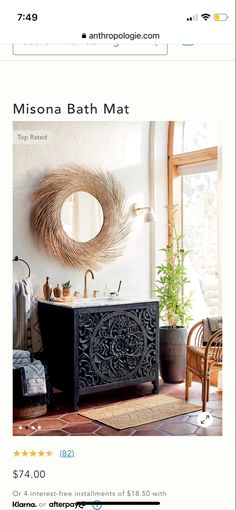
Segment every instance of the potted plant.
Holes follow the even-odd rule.
[[[65,296],[69,296],[70,295],[70,291],[71,287],[70,281],[66,281],[68,282],[62,283],[63,294],[64,298]]]
[[[184,293],[185,286],[188,281],[185,265],[184,266],[185,258],[188,252],[183,249],[182,244],[183,236],[177,234],[175,221],[176,205],[170,211],[170,226],[173,234],[171,243],[161,250],[165,255],[165,261],[157,267],[156,293],[159,299],[160,313],[160,318],[164,322],[165,326],[160,327],[160,373],[164,382],[173,383],[181,382],[185,379],[187,325],[192,318],[190,314],[191,306],[191,293],[186,297]]]

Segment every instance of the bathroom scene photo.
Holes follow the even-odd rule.
[[[203,121],[107,122],[13,122],[13,433],[17,436],[222,436],[222,305],[220,252],[221,246],[221,226],[219,222],[221,203],[221,148],[218,141],[218,123]]]

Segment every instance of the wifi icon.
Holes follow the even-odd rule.
[[[207,13],[205,13],[200,16],[206,21],[210,18],[211,15]]]

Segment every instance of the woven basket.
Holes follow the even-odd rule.
[[[44,405],[38,405],[27,407],[18,408],[14,407],[13,410],[13,415],[14,419],[29,419],[38,417],[43,415],[47,413],[47,406],[46,404]]]
[[[47,390],[47,394],[43,395],[38,395],[27,397],[23,395],[20,369],[13,369],[13,415],[14,419],[29,419],[36,418],[43,415],[47,413],[47,405],[53,401],[52,390],[49,379],[48,370],[47,364],[42,355],[33,355],[42,362],[44,366]]]

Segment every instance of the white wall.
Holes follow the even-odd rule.
[[[153,178],[153,206],[156,212],[157,220],[155,227],[155,233],[152,244],[154,252],[154,265],[159,264],[163,259],[163,253],[159,251],[167,245],[168,235],[168,217],[167,213],[168,195],[168,166],[167,153],[168,131],[168,122],[156,122],[154,126],[153,149],[153,162],[152,166]]]
[[[58,167],[71,164],[85,165],[89,167],[99,167],[114,173],[124,186],[128,203],[138,202],[142,205],[149,205],[150,196],[149,183],[149,122],[143,122],[129,123],[123,122],[14,122],[15,138],[19,131],[26,130],[31,132],[37,130],[42,131],[48,134],[48,144],[37,143],[33,144],[21,143],[14,143],[14,243],[13,254],[25,259],[30,265],[32,273],[32,282],[36,296],[42,295],[42,288],[46,276],[50,277],[53,286],[66,280],[70,279],[73,285],[73,289],[83,290],[83,272],[64,266],[46,252],[37,244],[30,231],[29,218],[31,206],[31,195],[45,174]],[[110,264],[104,265],[101,271],[96,273],[94,282],[89,282],[90,293],[95,288],[103,291],[106,284],[110,291],[116,289],[121,278],[122,282],[122,295],[141,298],[149,295],[150,289],[150,225],[143,222],[141,217],[134,220],[132,233],[122,257]],[[14,275],[17,279],[26,273],[21,263],[14,263]],[[163,137],[166,130],[166,123],[156,123],[163,127],[159,137],[162,144],[162,159],[163,163]],[[165,231],[166,225],[162,224],[158,226],[159,237],[161,231]],[[160,174],[163,182],[163,170]]]

